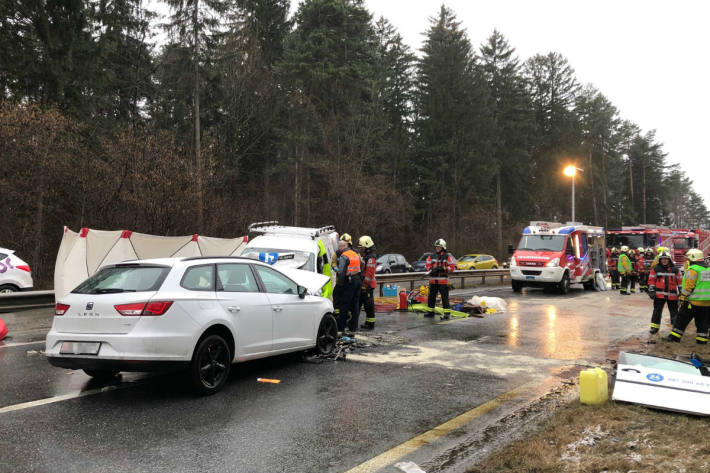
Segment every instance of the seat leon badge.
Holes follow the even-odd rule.
[[[84,310],[92,310],[94,306],[94,302],[88,302],[86,305],[86,309]]]

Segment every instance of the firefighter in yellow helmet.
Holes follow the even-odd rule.
[[[377,258],[375,245],[371,237],[367,235],[362,235],[358,241],[358,246],[361,256],[361,273],[363,278],[360,295],[360,304],[364,307],[366,315],[365,323],[359,327],[364,330],[372,330],[375,326],[375,318],[374,291],[377,286],[376,277]]]
[[[680,342],[685,330],[691,319],[695,319],[696,331],[696,344],[708,344],[708,326],[710,322],[710,267],[704,260],[704,254],[698,249],[690,249],[685,254],[686,260],[689,261],[689,266],[683,277],[680,295],[681,306],[670,334],[667,338],[668,341]]]
[[[620,248],[620,253],[618,263],[618,271],[621,277],[620,290],[620,294],[625,295],[630,295],[628,291],[628,287],[630,282],[631,275],[633,270],[633,266],[629,257],[629,247],[625,245]]]

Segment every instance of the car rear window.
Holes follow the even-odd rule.
[[[124,265],[112,266],[103,268],[82,283],[71,293],[88,294],[114,293],[127,292],[154,291],[159,289],[171,268],[166,266]]]

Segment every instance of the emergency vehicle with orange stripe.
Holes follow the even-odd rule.
[[[575,222],[563,223],[535,221],[522,230],[522,236],[516,249],[511,248],[510,274],[513,291],[519,292],[523,287],[550,287],[558,289],[561,293],[566,294],[571,284],[580,283],[587,289],[593,289],[599,272],[599,284],[603,283],[601,276],[606,273],[605,231],[603,227],[590,226]]]

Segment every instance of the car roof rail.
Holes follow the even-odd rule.
[[[273,220],[275,221],[271,221],[255,222],[248,226],[248,232],[263,232],[267,231],[268,227],[279,226],[279,221]]]
[[[215,259],[227,259],[244,260],[248,260],[253,261],[253,259],[242,256],[193,256],[191,257],[186,257],[181,259],[181,261],[192,261],[196,260]]]

